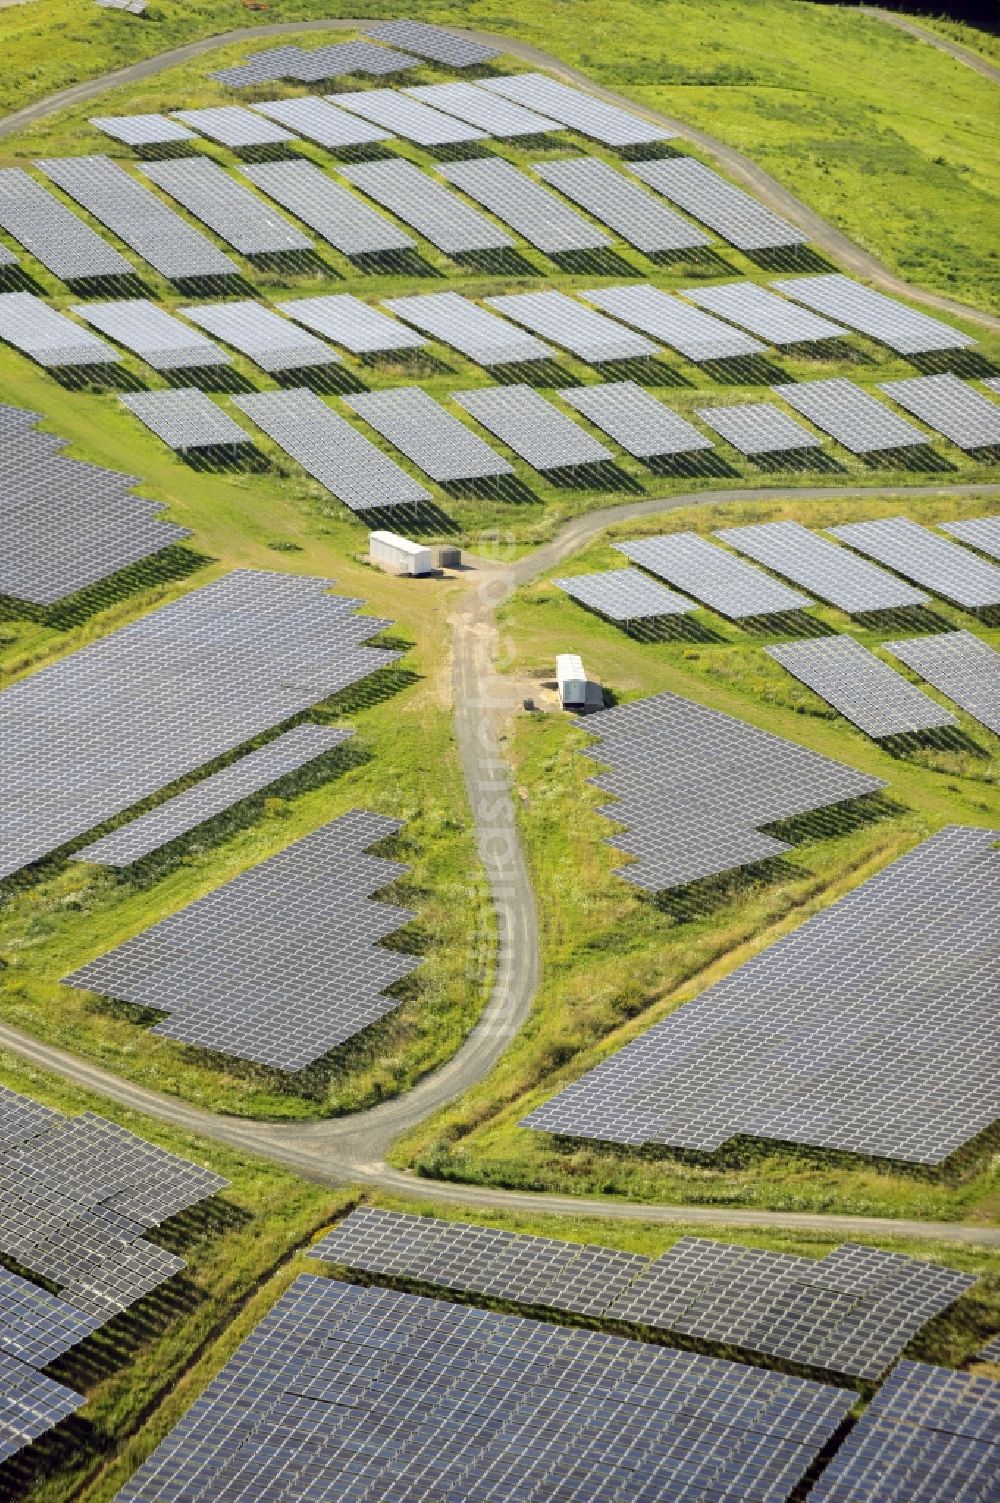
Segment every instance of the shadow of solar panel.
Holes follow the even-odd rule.
[[[739,249],[754,250],[807,243],[809,237],[702,163],[692,157],[678,156],[630,164],[633,172],[645,182]]]
[[[922,353],[936,350],[969,347],[977,341],[951,327],[839,273],[776,280],[772,285],[788,297],[884,344],[901,354]]]
[[[414,241],[362,200],[332,180],[316,164],[304,160],[263,163],[242,168],[243,173],[262,191],[293,214],[336,249],[349,257],[412,249]]]
[[[122,394],[119,399],[140,421],[174,450],[239,446],[252,443],[250,437],[200,389],[192,387]]]
[[[550,346],[499,318],[456,292],[435,293],[383,300],[383,305],[399,317],[434,338],[458,350],[485,368],[548,360],[554,353]]]
[[[294,130],[297,134],[326,148],[335,150],[394,139],[392,133],[339,108],[331,101],[315,96],[302,96],[255,103],[253,108],[273,120]]]
[[[417,386],[392,390],[372,391],[345,397],[345,403],[434,480],[445,482],[512,474],[514,468],[456,418]]]
[[[841,338],[850,331],[836,323],[807,311],[752,282],[742,281],[734,283],[703,288],[683,289],[684,296],[699,306],[736,324],[774,345],[782,346]]]
[[[150,179],[235,249],[248,256],[272,255],[313,250],[312,241],[254,194],[238,183],[216,162],[200,156],[144,164],[143,170]]]
[[[398,652],[358,645],[386,625],[378,619],[354,617],[360,601],[327,595],[328,580],[260,571],[235,571],[12,685],[0,694],[0,764],[4,767],[12,814],[0,831],[0,875],[17,871],[190,773],[398,659]]]
[[[488,62],[501,55],[501,50],[474,41],[463,35],[421,22],[410,20],[395,20],[368,25],[366,36],[407,49],[419,57],[457,68],[473,66]]]
[[[449,145],[485,139],[486,133],[437,110],[402,92],[390,88],[357,90],[329,95],[330,101],[337,106],[387,130],[400,137],[426,147]]]
[[[74,859],[122,868],[131,864],[343,743],[354,733],[350,730],[306,723],[287,732],[126,825],[76,853]]]
[[[886,642],[885,648],[989,729],[1000,736],[1000,655],[990,645],[966,631],[943,633],[925,638]]]
[[[131,494],[135,478],[76,461],[62,453],[63,440],[32,431],[39,414],[23,413],[26,423],[0,422],[0,532],[4,538],[0,558],[0,594],[47,607],[185,538],[189,531],[160,519],[161,504]]]
[[[827,380],[775,385],[772,389],[792,407],[838,441],[852,453],[861,454],[926,445],[928,436],[894,413],[857,385],[841,377]]]
[[[0,1352],[0,1462],[4,1461],[44,1434],[70,1415],[86,1401],[82,1396],[13,1357]]]
[[[810,598],[769,577],[756,568],[716,547],[703,537],[693,532],[680,532],[613,545],[626,557],[734,621],[803,609],[813,604]]]
[[[617,622],[628,622],[686,613],[696,609],[693,603],[649,578],[637,569],[625,569],[574,576],[553,581],[556,585],[582,604]]]
[[[531,466],[541,471],[603,463],[612,457],[610,452],[527,384],[481,388],[453,394],[453,399]]]
[[[279,309],[298,322],[328,337],[357,355],[425,347],[427,341],[404,324],[373,308],[350,294],[305,298],[276,304]]]
[[[994,948],[997,907],[998,832],[950,826],[724,978],[526,1118],[524,1125],[552,1132],[631,1144],[658,1143],[710,1151],[739,1134],[917,1163],[938,1164],[1000,1116],[996,1011],[999,994]]]
[[[642,252],[653,255],[664,252],[702,247],[712,242],[702,231],[617,171],[609,164],[595,157],[578,157],[533,163],[533,170],[547,182],[585,209]]]
[[[846,1414],[851,1396],[833,1388],[586,1330],[571,1330],[390,1291],[356,1288],[331,1279],[304,1276],[296,1281],[204,1394],[118,1496],[119,1503],[146,1503],[183,1475],[190,1503],[237,1495],[249,1486],[264,1496],[293,1477],[298,1496],[322,1496],[350,1479],[386,1503],[445,1495],[463,1499],[555,1498],[570,1477],[575,1491],[596,1503],[637,1503],[648,1498],[708,1497],[717,1484],[723,1452],[729,1495],[743,1499],[787,1497]]]
[[[326,344],[282,318],[271,309],[250,299],[212,304],[200,304],[178,309],[184,316],[245,355],[267,373],[277,373],[298,369],[314,369],[340,363],[342,358]]]
[[[340,169],[343,177],[364,194],[392,212],[445,254],[452,255],[510,248],[514,243],[510,237],[413,163],[400,159],[364,163]]]
[[[409,869],[397,863],[365,855],[366,848],[400,830],[401,822],[355,811],[325,826],[66,978],[67,983],[169,1014],[154,1032],[289,1071],[299,1070],[399,1006],[401,999],[384,996],[384,988],[414,971],[420,959],[379,947],[376,942],[411,920],[410,912],[368,901]]]
[[[24,292],[0,293],[0,340],[9,343],[43,367],[50,368],[90,367],[118,363],[120,357],[111,347],[32,294]]]
[[[547,116],[580,133],[611,147],[624,147],[668,140],[676,133],[560,82],[540,73],[522,73],[480,81],[478,86]]]
[[[408,506],[430,499],[430,493],[306,387],[274,392],[259,392],[234,398],[236,404],[292,458],[355,513],[380,511],[397,506]]]
[[[940,528],[967,545],[1000,561],[1000,516],[988,516],[984,517],[939,524]]]
[[[715,318],[650,285],[640,284],[580,291],[580,295],[613,317],[646,333],[694,362],[728,359],[763,353],[767,346]]]
[[[843,1441],[808,1494],[809,1503],[868,1503],[875,1496],[915,1503],[980,1503],[995,1496],[995,1484],[1000,1466],[1000,1384],[989,1379],[913,1361],[904,1361],[897,1367]]]
[[[894,401],[964,450],[972,450],[1000,445],[1000,407],[953,374],[945,373],[882,383],[882,388]]]
[[[194,133],[178,122],[158,113],[141,114],[101,117],[91,117],[89,123],[99,130],[126,145],[137,147],[188,142],[195,139]]]
[[[0,226],[56,276],[67,282],[135,275],[132,265],[65,205],[19,168],[0,169]]]
[[[169,280],[238,275],[238,266],[209,240],[105,155],[41,160],[38,165],[52,181]]]
[[[842,635],[810,641],[767,646],[766,653],[830,704],[862,731],[876,739],[956,724],[955,717],[852,638]]]
[[[578,303],[563,293],[554,290],[487,297],[485,301],[492,308],[591,363],[649,358],[661,352],[658,346],[640,334],[624,328],[613,320]]]
[[[280,145],[295,141],[297,136],[282,127],[240,106],[227,105],[175,111],[174,117],[200,134],[229,148],[238,149],[269,145]]]
[[[904,516],[829,527],[827,531],[859,552],[875,559],[904,577],[965,608],[973,610],[1000,604],[1000,569]]]
[[[127,299],[107,302],[90,302],[74,306],[72,311],[136,354],[154,369],[161,371],[207,368],[230,364],[230,357],[210,340],[192,330],[157,305],[145,299]]]
[[[890,574],[796,522],[784,521],[717,530],[715,535],[735,549],[850,614],[859,614],[907,608],[926,604],[930,597]],[[712,421],[713,413],[702,413],[708,422]]]
[[[541,251],[554,254],[607,247],[611,242],[607,235],[504,159],[495,156],[444,165],[439,169],[445,178],[479,203]]]
[[[463,81],[408,87],[403,92],[408,96],[480,129],[493,138],[520,138],[563,130],[561,123]]]
[[[586,417],[634,457],[644,458],[711,450],[714,444],[688,422],[632,380],[564,389],[562,399]]]

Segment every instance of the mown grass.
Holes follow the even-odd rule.
[[[997,191],[997,160],[982,150],[983,128],[995,109],[992,83],[933,48],[857,10],[780,0],[716,0],[708,7],[695,0],[677,0],[667,10],[656,0],[544,0],[532,6],[488,0],[471,6],[437,5],[422,8],[423,19],[487,29],[542,48],[606,84],[706,131],[744,151],[831,222],[907,278],[981,307],[996,306],[997,259],[991,231]],[[234,0],[156,0],[145,23],[81,6],[70,0],[0,10],[0,38],[7,63],[0,89],[0,107],[5,113],[76,81],[160,52],[185,41],[253,23],[254,16]],[[266,22],[331,17],[331,7],[316,0],[271,0]],[[406,4],[353,0],[338,13],[353,16],[407,14]],[[984,33],[970,45],[989,47]]]
[[[591,1142],[572,1145],[516,1125],[527,1112],[725,973],[947,822],[1000,827],[995,740],[969,717],[958,715],[965,740],[958,748],[893,756],[857,731],[765,656],[764,642],[704,611],[694,613],[714,641],[642,644],[578,607],[546,578],[521,590],[500,615],[518,689],[551,707],[554,697],[546,687],[557,651],[579,650],[589,671],[619,700],[670,689],[882,778],[888,783],[879,817],[854,825],[828,816],[771,877],[725,882],[700,902],[680,908],[648,901],[612,874],[624,859],[603,842],[613,827],[595,811],[607,798],[585,782],[596,765],[577,754],[587,744],[586,724],[558,714],[519,715],[508,730],[521,829],[528,853],[542,929],[543,975],[531,1020],[488,1081],[397,1146],[396,1158],[432,1175],[526,1188],[627,1195],[630,1199],[939,1218],[995,1217],[1000,1208],[995,1168],[983,1150],[936,1174],[769,1144],[735,1144],[713,1156],[633,1152]],[[937,497],[874,501],[858,497],[804,502],[762,499],[729,506],[684,507],[610,532],[551,572],[558,576],[622,563],[610,544],[615,538],[692,527],[696,530],[790,517],[815,526],[903,511],[926,522],[985,509],[942,492]],[[811,614],[843,631],[851,624],[834,609],[819,607]],[[935,604],[950,625],[969,625],[960,612]],[[870,647],[895,634],[855,633]],[[996,632],[975,625],[974,630],[996,642]]]

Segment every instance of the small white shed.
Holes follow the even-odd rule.
[[[581,709],[586,708],[599,708],[603,706],[603,697],[600,684],[587,678],[582,660],[577,654],[559,654],[556,660],[556,676],[560,700],[563,708]]]
[[[371,561],[386,571],[404,575],[419,576],[431,574],[434,568],[432,550],[388,531],[375,531],[369,534],[369,556]]]

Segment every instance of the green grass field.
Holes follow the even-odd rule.
[[[587,668],[619,700],[671,689],[887,780],[887,810],[856,828],[831,818],[782,865],[776,878],[723,886],[713,903],[667,912],[613,876],[623,857],[602,842],[613,827],[594,811],[607,799],[585,782],[596,766],[576,753],[587,743],[586,723],[558,713],[518,716],[511,732],[521,830],[529,853],[543,935],[543,977],[531,1021],[487,1082],[397,1146],[396,1159],[434,1175],[525,1188],[626,1195],[632,1199],[941,1218],[994,1217],[1000,1212],[996,1171],[987,1148],[942,1177],[864,1163],[853,1158],[753,1144],[707,1156],[637,1153],[591,1142],[573,1146],[516,1125],[527,1111],[872,872],[948,822],[1000,827],[996,741],[970,718],[959,715],[966,746],[892,756],[851,726],[765,655],[764,642],[705,610],[694,614],[709,640],[641,643],[579,607],[546,578],[521,590],[501,613],[505,639],[515,646],[509,670],[527,688],[550,680],[557,651],[579,650]],[[639,534],[793,518],[814,526],[900,512],[928,522],[985,509],[958,503],[943,490],[939,497],[811,502],[752,500],[734,507],[688,507],[611,530],[588,549],[551,572],[558,576],[622,564],[610,542]],[[838,611],[821,606],[812,613],[840,631],[850,624]],[[894,634],[854,631],[868,647]],[[941,607],[951,626],[968,625],[961,612]],[[996,643],[999,634],[975,628]]]

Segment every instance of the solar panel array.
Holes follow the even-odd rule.
[[[510,237],[411,162],[401,159],[371,162],[341,168],[342,175],[363,193],[395,214],[444,253],[454,255],[509,248],[513,243]]]
[[[463,35],[414,20],[396,20],[368,25],[365,34],[380,41],[405,48],[423,58],[455,68],[461,68],[486,63],[501,55],[501,50],[474,41]]]
[[[279,391],[256,392],[234,398],[235,403],[292,458],[315,479],[357,515],[430,500],[430,493],[307,387]]]
[[[695,158],[679,156],[632,163],[633,170],[642,180],[742,251],[752,251],[804,244],[809,237]]]
[[[631,455],[641,458],[687,453],[711,449],[714,445],[689,423],[634,381],[621,382],[566,388],[562,393],[563,399],[611,437]]]
[[[550,359],[555,352],[535,336],[515,327],[457,293],[444,293],[416,295],[384,300],[383,306],[431,337],[451,346],[475,362],[487,368]]]
[[[981,1349],[977,1355],[979,1360],[1000,1364],[1000,1334],[991,1338]]]
[[[600,159],[592,157],[576,157],[532,164],[539,176],[608,226],[630,244],[648,254],[701,247],[711,243],[702,231]]]
[[[460,162],[440,167],[441,174],[545,254],[555,254],[584,251],[608,246],[611,242],[605,233],[509,162],[498,156]]]
[[[684,290],[684,296],[699,306],[745,328],[769,343],[778,346],[794,345],[843,337],[849,331],[834,322],[802,308],[749,281]]]
[[[138,147],[182,143],[196,139],[194,133],[178,122],[165,115],[156,113],[102,117],[91,117],[89,123],[99,130],[126,145]]]
[[[331,101],[315,96],[301,96],[256,103],[254,108],[276,122],[292,129],[299,135],[328,149],[335,150],[394,139],[392,133],[338,107]]]
[[[313,369],[339,363],[341,357],[326,344],[277,314],[271,308],[251,300],[238,300],[214,304],[203,304],[182,308],[184,316],[245,355],[267,373],[278,373],[295,369]]]
[[[388,1503],[424,1503],[431,1498],[552,1501],[564,1493],[599,1503],[636,1503],[653,1498],[699,1503],[720,1497],[719,1482],[742,1503],[766,1503],[787,1497],[848,1412],[851,1394],[836,1388],[588,1330],[574,1330],[392,1291],[355,1287],[325,1277],[298,1278],[171,1433],[117,1496],[120,1503],[177,1503],[211,1503],[252,1490],[261,1495],[285,1491],[306,1499],[354,1494]]]
[[[939,1164],[1000,1116],[996,1007],[1000,996],[995,948],[1000,831],[949,826],[717,982],[526,1118],[526,1126],[562,1134],[630,1144],[657,1143],[710,1152],[736,1136],[764,1138],[916,1163]],[[633,756],[649,749],[633,743]]]
[[[408,1279],[454,1292],[478,1294],[528,1306],[541,1306],[735,1347],[849,1377],[877,1380],[919,1330],[976,1284],[974,1277],[942,1266],[856,1244],[843,1244],[821,1259],[777,1253],[687,1236],[656,1259],[606,1248],[366,1207],[353,1211],[311,1249],[311,1255],[363,1274]]]
[[[926,445],[929,441],[928,436],[891,411],[860,387],[845,378],[781,384],[772,387],[789,405],[839,442],[852,453],[861,454]]]
[[[0,1462],[5,1461],[70,1415],[86,1401],[82,1396],[13,1357],[0,1352]]]
[[[918,732],[955,724],[955,717],[851,637],[841,635],[809,641],[767,646],[767,653],[865,733],[875,739]]]
[[[115,830],[75,854],[75,860],[125,868],[332,750],[354,734],[348,729],[305,723],[288,731]]]
[[[251,444],[250,436],[203,392],[197,388],[189,387],[121,394],[120,400],[141,422],[173,450],[181,452],[191,449],[225,447]]]
[[[788,297],[884,344],[898,353],[909,354],[965,347],[975,344],[974,340],[949,326],[839,273],[776,280],[773,285]]]
[[[694,362],[734,359],[763,353],[767,346],[715,318],[648,284],[633,285],[587,290],[580,294],[610,315],[645,332]]]
[[[17,255],[6,246],[0,245],[0,269],[10,268],[19,264]]]
[[[610,837],[608,844],[639,859],[616,874],[652,893],[710,877],[784,853],[790,845],[761,831],[775,822],[870,794],[885,783],[733,718],[671,694],[662,694],[589,717],[586,729],[600,741],[585,754],[610,768],[590,781],[616,800],[599,811],[628,830]]]
[[[55,1360],[92,1333],[103,1322],[97,1317],[89,1315],[17,1274],[0,1267],[0,1356],[16,1358],[32,1366],[40,1368]]]
[[[385,996],[385,988],[407,976],[421,963],[418,957],[383,948],[378,942],[415,917],[405,909],[371,901],[372,895],[405,874],[407,866],[364,854],[369,846],[398,832],[402,822],[355,810],[324,826],[182,910],[64,978],[67,984],[167,1013],[153,1033],[295,1073],[400,1006],[401,999]]]
[[[928,602],[928,596],[852,552],[839,548],[827,539],[794,521],[782,521],[718,530],[715,535],[735,549],[852,615],[921,606]]]
[[[996,1480],[1000,1466],[1000,1384],[989,1379],[923,1363],[904,1360],[891,1375],[843,1441],[808,1494],[808,1503],[870,1503],[874,1498],[892,1503],[988,1503],[996,1497]]]
[[[302,160],[258,164],[243,168],[244,174],[263,192],[306,224],[331,245],[347,256],[378,255],[412,249],[414,243],[411,238],[358,197],[336,183],[312,162]]]
[[[894,401],[966,451],[1000,445],[1000,407],[953,374],[939,374],[882,383],[882,388]]]
[[[238,150],[261,146],[285,144],[297,140],[295,135],[277,124],[236,104],[174,111],[174,117],[202,135],[227,147]]]
[[[756,568],[714,546],[705,538],[693,532],[680,532],[613,545],[631,560],[731,619],[740,620],[799,610],[814,604],[810,598],[769,577]]]
[[[67,282],[135,275],[131,264],[59,200],[19,168],[0,169],[0,225],[56,276]]]
[[[1000,604],[1000,568],[978,557],[959,545],[942,538],[904,516],[829,527],[827,531],[852,547],[892,569],[906,578],[961,606],[973,610]]]
[[[63,440],[32,431],[40,415],[24,412],[25,423],[0,422],[0,594],[39,605],[50,605],[189,536],[186,529],[161,520],[162,504],[132,495],[133,477],[76,461],[62,453]]]
[[[356,40],[306,50],[297,46],[280,46],[252,54],[244,63],[210,73],[208,76],[231,87],[241,88],[285,79],[299,82],[312,83],[349,74],[388,75],[420,66],[419,58],[363,40]]]
[[[376,618],[354,617],[356,602],[328,595],[325,579],[254,571],[235,571],[7,687],[0,695],[0,763],[4,768],[9,808],[0,831],[0,876],[17,871],[207,764],[396,660],[398,653],[359,645],[385,625]]]
[[[144,1238],[144,1233],[227,1186],[228,1180],[135,1136],[124,1128],[89,1112],[72,1119],[53,1112],[32,1124],[30,1132],[0,1149],[0,1254],[58,1287],[61,1302],[81,1314],[94,1330],[185,1267],[185,1261]],[[25,1099],[3,1089],[0,1104],[16,1106]]]
[[[117,363],[120,357],[110,346],[31,293],[23,292],[0,293],[0,340],[7,342],[45,368],[92,367]]]
[[[965,630],[885,643],[885,648],[994,733],[1000,736],[1000,655],[985,642]]]
[[[579,602],[615,622],[629,622],[687,613],[695,608],[694,604],[633,568],[623,569],[575,576],[554,580],[555,584]]]
[[[371,391],[345,397],[345,403],[434,480],[444,482],[482,478],[513,473],[512,466],[418,386],[389,390]]]
[[[332,339],[354,353],[361,355],[424,347],[426,340],[403,323],[390,317],[349,294],[292,300],[275,305],[283,312],[305,326]]]
[[[402,92],[390,88],[358,90],[330,95],[330,100],[336,105],[390,131],[400,137],[425,147],[437,147],[485,139],[485,133],[451,116],[434,109]]]
[[[99,155],[45,160],[38,164],[47,176],[166,278],[179,279],[237,275],[238,267],[209,240],[109,158]]]
[[[801,451],[805,449],[821,447],[821,441],[807,429],[771,403],[741,403],[732,406],[695,409],[697,414],[738,451],[749,456]]]
[[[628,147],[669,140],[676,133],[540,73],[531,72],[483,80],[481,87],[560,122],[565,126],[611,147]]]
[[[238,183],[217,163],[206,157],[199,156],[145,164],[143,170],[152,181],[240,253],[250,256],[313,250],[312,241],[248,189]]]
[[[173,317],[160,306],[146,299],[138,298],[103,302],[90,302],[74,306],[72,311],[133,352],[157,371],[214,367],[231,364],[230,357],[213,342]]]
[[[937,524],[960,541],[1000,561],[1000,515],[996,515]]]
[[[416,100],[453,116],[484,131],[489,136],[499,138],[519,138],[563,130],[560,123],[525,107],[463,81],[409,87],[403,91]]]
[[[597,364],[610,361],[642,360],[660,353],[659,347],[642,335],[625,328],[613,320],[577,302],[564,293],[552,290],[486,297],[484,301],[492,308],[590,363]]]
[[[608,450],[554,407],[531,386],[519,384],[482,388],[454,394],[454,400],[530,465],[540,471],[590,465],[608,460],[612,457]]]

